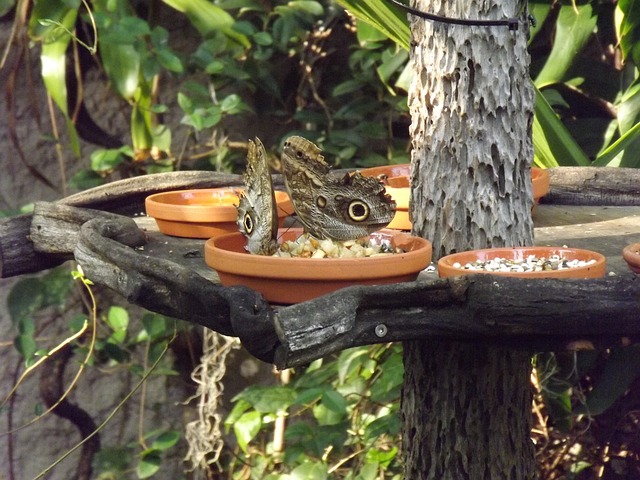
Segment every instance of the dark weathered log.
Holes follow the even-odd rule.
[[[561,167],[549,169],[550,181],[550,193],[542,199],[543,203],[570,205],[628,206],[640,206],[640,169],[630,168],[598,167]]]
[[[37,202],[34,207],[33,219],[31,224],[30,237],[36,251],[49,253],[64,259],[73,259],[73,252],[76,247],[80,230],[83,224],[94,218],[99,218],[122,221],[128,221],[127,217],[103,211],[73,207],[57,203],[45,202]],[[144,233],[136,227],[120,230],[120,235],[113,239],[126,246],[135,247],[144,245],[146,241]]]
[[[148,195],[159,192],[192,188],[211,188],[242,185],[242,177],[238,175],[203,171],[186,171],[149,175],[117,181],[64,198],[58,202],[67,205],[101,210],[128,215],[144,212],[144,200]],[[0,221],[0,278],[41,271],[60,264],[62,260],[55,255],[45,256],[34,251],[33,244],[29,238],[32,215],[23,215]],[[274,175],[274,185],[279,189],[283,184],[281,175]]]
[[[143,176],[115,182],[67,197],[59,202],[68,205],[90,208],[130,215],[144,211],[144,199],[150,194],[162,191],[191,188],[208,188],[237,185],[241,185],[241,176],[214,172],[195,172],[176,172]],[[565,204],[602,205],[640,205],[640,170],[613,168],[591,168],[587,167],[573,168],[564,167],[549,170],[551,179],[551,193],[542,201],[546,203]],[[46,269],[59,264],[61,259],[36,253],[29,238],[31,214],[0,220],[0,278],[35,272]],[[274,175],[274,182],[277,187],[282,185],[281,175]]]
[[[148,195],[159,192],[195,188],[213,188],[229,186],[239,186],[243,184],[241,175],[229,174],[220,172],[198,171],[181,171],[147,175],[117,181],[81,192],[62,199],[60,202],[69,205],[91,208],[129,215],[137,214],[144,211],[144,200]]]
[[[457,278],[369,287],[351,287],[311,301],[278,310],[275,316],[276,329],[281,342],[274,359],[279,368],[296,366],[350,347],[390,341],[443,338],[494,344],[528,350],[550,351],[567,349],[608,347],[625,343],[624,337],[640,337],[640,279],[633,275],[595,280],[520,279],[485,275],[477,275]]]
[[[0,221],[0,278],[6,278],[14,276],[38,272],[59,265],[65,261],[53,255],[46,254],[35,251],[29,235],[32,219],[32,215],[20,215]]]
[[[259,294],[245,287],[224,288],[211,282],[189,269],[167,260],[150,256],[141,251],[123,245],[114,239],[131,237],[138,228],[134,221],[125,216],[115,220],[100,218],[91,220],[84,224],[74,253],[86,276],[94,282],[108,287],[121,294],[129,301],[153,311],[201,325],[226,335],[238,336],[252,353],[263,361],[272,362],[277,339],[272,324],[272,310]]]
[[[89,278],[120,293],[130,301],[154,311],[201,325],[227,335],[239,336],[247,349],[258,358],[284,368],[301,364],[350,347],[382,342],[446,338],[527,349],[550,350],[581,347],[606,347],[621,343],[620,338],[640,336],[640,279],[630,274],[611,278],[592,280],[528,280],[482,275],[380,286],[352,287],[303,303],[274,310],[255,291],[242,287],[224,288],[206,279],[189,268],[123,244],[137,245],[142,234],[134,221],[128,217],[99,214],[98,218],[91,218],[96,212],[67,206],[38,204],[35,226],[57,221],[55,229],[42,228],[34,238],[38,249],[63,253],[64,248],[74,248],[75,257]],[[56,237],[76,238],[77,242],[55,242]],[[77,221],[90,218],[81,228],[79,235]]]

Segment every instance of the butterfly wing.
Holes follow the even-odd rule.
[[[278,222],[275,197],[265,149],[260,139],[256,137],[254,141],[249,140],[246,171],[244,175],[245,191],[241,194],[238,209],[237,222],[239,229],[247,239],[246,250],[253,254],[272,255],[277,248],[277,234]]]

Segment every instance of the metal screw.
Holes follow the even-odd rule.
[[[381,337],[379,338],[385,337],[388,331],[388,329],[386,325],[384,324],[380,324],[375,327],[375,332],[376,336]]]

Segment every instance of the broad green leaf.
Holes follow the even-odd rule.
[[[17,324],[21,319],[29,316],[41,308],[44,304],[45,295],[44,291],[46,287],[38,278],[32,277],[18,281],[12,288],[7,299],[7,304],[12,321]]]
[[[37,350],[37,346],[33,336],[29,334],[25,335],[21,334],[16,337],[14,341],[14,345],[17,351],[26,359],[31,358]]]
[[[617,31],[620,45],[624,59],[632,58],[636,66],[640,66],[640,2],[637,0],[619,0],[617,4],[616,15],[619,19],[617,23]]]
[[[126,158],[121,149],[97,149],[90,155],[91,167],[94,172],[107,172],[115,169],[126,160]]]
[[[390,464],[392,460],[396,458],[399,449],[395,446],[388,450],[370,449],[366,455],[367,462],[374,462],[386,468]]]
[[[161,0],[171,7],[185,14],[194,27],[198,30],[201,35],[206,38],[212,35],[214,32],[219,31],[246,48],[250,47],[250,43],[246,36],[236,31],[232,28],[236,20],[231,15],[221,8],[206,0]]]
[[[166,431],[159,435],[153,442],[151,446],[152,449],[162,450],[166,450],[172,447],[179,441],[180,437],[180,432],[176,431]]]
[[[289,407],[296,399],[296,392],[292,388],[283,386],[256,386],[249,387],[234,397],[233,401],[239,400],[243,400],[249,403],[258,411],[264,413],[277,413],[282,411]]]
[[[159,471],[161,463],[161,456],[159,451],[155,450],[151,450],[144,453],[138,464],[136,468],[136,474],[139,479],[144,479],[149,478],[154,475]]]
[[[629,167],[640,168],[640,148],[629,148],[632,144],[637,144],[640,137],[640,123],[637,123],[634,127],[629,130],[598,156],[598,157],[593,163],[594,166]]]
[[[410,30],[406,13],[398,7],[386,1],[374,0],[338,0],[336,1],[358,19],[367,23],[378,29],[397,44],[405,50],[409,50]]]
[[[84,190],[96,187],[105,184],[105,179],[101,176],[97,174],[94,170],[81,170],[75,173],[71,178],[69,182],[70,186],[75,189],[80,190]]]
[[[159,63],[164,68],[172,72],[177,73],[183,73],[184,69],[182,62],[174,53],[167,49],[164,49],[157,51],[156,55]]]
[[[262,415],[257,411],[249,411],[238,418],[233,425],[234,433],[239,446],[246,454],[248,445],[259,432],[262,425]]]
[[[124,308],[117,306],[111,306],[107,314],[106,322],[113,331],[112,335],[109,337],[109,341],[119,344],[125,341],[127,334],[127,329],[129,322],[129,317],[128,313]]]
[[[597,415],[608,409],[619,397],[623,395],[633,381],[640,376],[640,346],[636,345],[612,349],[610,355],[598,377],[592,390],[588,393],[585,404],[575,408],[575,413],[580,414]]]
[[[536,89],[535,115],[533,125],[533,140],[536,165],[545,168],[561,166],[589,166],[591,163],[551,107],[540,91]]]
[[[366,22],[358,20],[356,24],[356,33],[358,42],[361,47],[367,48],[370,43],[372,48],[379,48],[379,43],[389,38],[389,37],[378,28]]]
[[[133,45],[124,45],[101,42],[99,48],[103,66],[113,85],[117,93],[124,99],[131,101],[139,87],[141,66],[141,61],[140,54]]]
[[[347,405],[347,401],[341,394],[334,390],[327,390],[323,393],[321,403],[328,409],[335,413],[342,415],[346,415]]]
[[[354,480],[375,480],[380,477],[378,477],[378,469],[379,465],[375,462],[367,462],[360,470]]]
[[[311,0],[292,0],[286,5],[293,9],[300,10],[315,16],[319,16],[323,15],[324,11],[323,5],[318,2]]]
[[[618,109],[617,119],[619,124],[619,130],[621,134],[624,134],[640,121],[640,78],[626,91],[624,93],[617,105]]]
[[[373,440],[382,435],[387,435],[394,436],[399,433],[401,425],[399,414],[397,412],[393,412],[378,418],[365,426],[365,440]]]
[[[565,76],[578,54],[586,44],[594,30],[597,20],[597,15],[594,15],[591,4],[580,5],[571,4],[562,6],[556,25],[556,32],[552,50],[544,66],[535,80],[535,85],[539,88],[555,83],[559,83],[565,80]]]
[[[318,461],[315,462],[309,461],[292,470],[289,476],[289,480],[325,480],[329,478],[328,467],[325,463]]]

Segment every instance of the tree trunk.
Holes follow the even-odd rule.
[[[528,73],[527,26],[522,21],[515,33],[502,26],[489,27],[445,25],[413,17],[411,58],[415,76],[408,96],[412,119],[412,217],[414,233],[433,241],[435,259],[451,252],[495,246],[529,245],[533,243],[531,169],[533,153],[531,138],[534,96]],[[405,382],[402,401],[403,441],[406,479],[529,479],[535,476],[534,450],[530,438],[531,418],[530,355],[526,352],[517,352],[454,342],[417,342],[405,342]],[[414,8],[454,18],[483,19],[525,18],[525,1],[470,0],[464,3],[451,0],[414,0]]]

